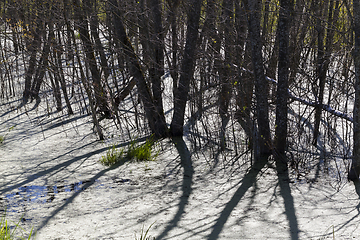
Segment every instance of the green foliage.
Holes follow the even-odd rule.
[[[144,227],[142,227],[141,232],[140,238],[137,238],[135,234],[135,240],[155,240],[155,237],[148,236],[148,233],[150,229],[155,222],[151,224],[145,232],[144,231]]]
[[[138,144],[136,140],[132,140],[129,146],[126,151],[123,149],[116,149],[115,145],[114,145],[107,151],[106,155],[101,157],[100,161],[103,165],[107,166],[111,166],[121,161],[133,160],[140,161],[154,161],[157,157],[159,153],[159,151],[153,152],[153,147],[155,142],[152,137],[148,139],[147,139],[145,143],[143,144]]]
[[[27,239],[22,237],[15,236],[15,231],[18,229],[20,221],[17,223],[12,231],[10,229],[10,225],[9,227],[8,222],[6,219],[6,213],[5,213],[0,222],[0,240],[5,240],[22,239],[22,240]],[[29,236],[27,238],[29,240],[31,239],[32,231],[31,229]]]

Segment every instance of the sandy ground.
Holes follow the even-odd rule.
[[[157,239],[334,239],[360,239],[360,186],[345,182],[339,183],[328,177],[323,176],[315,181],[297,183],[290,181],[279,180],[272,164],[251,168],[243,159],[221,158],[215,169],[211,168],[214,159],[208,151],[192,151],[187,138],[170,140],[166,138],[156,147],[161,150],[157,161],[152,162],[128,163],[109,168],[103,166],[97,161],[114,142],[120,147],[129,144],[116,137],[99,142],[92,130],[91,118],[77,115],[69,117],[58,114],[47,115],[45,109],[32,109],[34,103],[27,105],[27,111],[14,109],[19,103],[15,100],[10,104],[0,106],[0,135],[6,135],[5,141],[0,147],[0,210],[7,209],[7,219],[16,222],[21,218],[20,225],[27,233],[32,227],[36,233],[36,239],[135,239],[135,234],[139,239],[141,229],[150,227],[149,234]],[[107,136],[112,134],[106,131]]]

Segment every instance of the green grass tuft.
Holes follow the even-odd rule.
[[[2,144],[4,142],[5,138],[5,136],[0,135],[0,144]]]
[[[111,166],[121,161],[127,161],[131,160],[142,161],[155,161],[159,153],[159,150],[154,153],[153,148],[155,144],[155,142],[152,137],[148,139],[147,139],[145,143],[143,144],[138,144],[136,140],[132,140],[129,146],[126,151],[122,148],[117,150],[114,144],[107,152],[106,155],[101,157],[100,161],[103,165],[107,166]]]
[[[13,230],[11,230],[7,220],[6,219],[6,211],[4,215],[1,219],[0,224],[0,240],[7,240],[20,239],[24,240],[26,239],[30,240],[32,235],[32,229],[30,232],[28,237],[27,238],[15,236],[15,232],[18,228],[22,228],[19,226],[20,221],[16,224]],[[20,229],[22,230],[24,229]]]
[[[106,166],[111,166],[117,163],[121,160],[123,159],[124,150],[123,149],[117,150],[114,144],[108,151],[107,150],[106,156],[102,156],[100,160],[101,163]]]
[[[160,152],[156,152],[154,155],[152,150],[155,142],[154,142],[153,138],[148,138],[144,144],[138,145],[137,144],[135,140],[132,141],[127,151],[127,153],[126,157],[130,159],[135,159],[138,161],[154,161],[157,157],[159,153]]]

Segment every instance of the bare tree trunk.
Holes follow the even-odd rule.
[[[286,171],[287,167],[285,152],[287,147],[287,125],[288,119],[287,115],[288,111],[288,89],[289,67],[289,31],[291,22],[290,18],[293,7],[293,0],[280,0],[280,7],[278,27],[279,50],[278,71],[278,80],[276,96],[276,112],[275,135],[275,144],[277,165]]]
[[[161,84],[162,82],[161,78],[164,73],[164,41],[162,21],[161,6],[161,1],[157,0],[152,0],[150,5],[152,14],[153,22],[152,30],[150,34],[151,47],[152,57],[151,69],[149,70],[152,83],[152,92],[154,100],[155,110],[162,119],[154,123],[158,126],[155,126],[156,129],[160,129],[165,122],[165,117],[163,108],[162,93],[162,88]]]
[[[252,66],[247,66],[248,64],[251,65],[251,58],[250,43],[247,39],[247,31],[246,12],[242,3],[235,2],[235,26],[237,31],[236,42],[236,64],[238,65],[236,81],[235,85],[237,90],[236,102],[238,107],[235,116],[238,121],[245,132],[249,140],[248,145],[249,149],[253,149],[253,130],[252,132],[253,124],[251,118],[251,109],[254,84],[253,76],[252,76],[247,72],[241,71],[242,67],[248,69]]]
[[[177,9],[179,5],[180,1],[178,0],[168,0],[170,6],[169,19],[171,27],[171,44],[172,60],[173,61],[169,62],[170,68],[170,72],[173,82],[173,90],[174,92],[176,88],[178,83],[178,75],[179,77],[178,68],[178,63],[177,65],[178,59],[178,38],[177,17]],[[175,95],[175,92],[172,93]]]
[[[295,81],[298,71],[301,58],[301,53],[304,47],[305,41],[305,37],[308,31],[308,26],[309,18],[305,17],[304,16],[303,12],[306,11],[306,5],[305,0],[297,0],[295,4],[295,8],[293,16],[294,22],[298,22],[301,24],[293,24],[290,34],[289,52],[291,53],[290,58],[290,71],[289,82],[290,86]]]
[[[185,49],[181,69],[181,74],[178,85],[175,90],[174,103],[174,111],[173,118],[171,124],[171,134],[174,136],[183,136],[183,130],[185,111],[189,90],[190,85],[190,81],[193,75],[194,70],[195,56],[196,47],[198,36],[198,32],[200,16],[202,1],[198,0],[189,0],[189,9],[186,40]]]
[[[353,27],[355,34],[355,44],[353,52],[353,56],[355,68],[355,100],[353,114],[353,142],[354,140],[353,149],[353,155],[351,167],[348,175],[348,179],[354,181],[359,181],[360,165],[360,2],[357,0],[353,0]]]
[[[144,109],[148,120],[151,131],[158,137],[163,137],[167,136],[167,128],[165,120],[164,113],[156,111],[156,109],[153,98],[151,94],[149,86],[147,84],[134,50],[129,39],[128,38],[123,24],[121,18],[121,13],[115,0],[111,0],[111,4],[113,8],[114,13],[113,15],[114,19],[113,19],[115,30],[115,34],[122,46],[125,54],[129,60],[128,64],[130,73],[134,78],[136,82],[141,100],[144,105]]]
[[[63,68],[61,58],[63,52],[63,48],[61,44],[60,31],[60,29],[59,28],[57,32],[58,38],[58,44],[57,48],[53,50],[53,55],[55,59],[55,62],[54,60],[56,74],[58,74],[61,87],[66,104],[66,105],[68,109],[68,114],[70,115],[74,114],[73,113],[72,107],[68,96],[67,90]]]
[[[103,133],[98,119],[96,115],[95,103],[95,99],[93,98],[91,89],[90,84],[85,75],[82,65],[78,50],[76,44],[74,45],[75,49],[75,55],[77,59],[79,66],[80,75],[81,81],[84,87],[89,100],[90,110],[91,108],[91,113],[94,125],[94,127],[99,137],[99,140],[103,140],[105,139]],[[75,38],[74,34],[72,34],[73,40],[73,42],[75,42]]]
[[[315,117],[315,124],[314,128],[313,141],[312,143],[315,147],[317,144],[317,139],[319,134],[319,130],[321,117],[322,107],[326,77],[327,70],[325,64],[325,48],[324,44],[325,32],[325,28],[322,23],[323,21],[323,13],[326,9],[324,5],[328,5],[322,1],[314,1],[316,4],[316,8],[317,22],[316,26],[317,36],[318,49],[317,54],[317,68],[316,66],[317,73],[317,77],[319,84],[317,88],[319,89],[316,96],[317,100],[316,101],[318,105],[316,108]]]
[[[34,98],[38,99],[39,97],[39,93],[41,85],[42,85],[48,64],[48,57],[50,52],[50,48],[51,34],[49,34],[47,40],[44,44],[44,45],[41,57],[39,61],[38,66],[36,70],[31,90],[31,96]],[[51,21],[48,25],[49,26],[53,25]],[[51,32],[52,30],[52,26],[50,30]]]
[[[329,67],[333,45],[333,41],[334,33],[333,25],[337,20],[339,12],[339,4],[340,4],[339,0],[336,1],[334,6],[334,0],[330,0],[330,4],[325,5],[328,10],[328,15],[327,24],[328,26],[326,36],[322,36],[325,34],[320,31],[325,31],[324,29],[320,30],[319,28],[318,39],[319,50],[318,55],[318,64],[317,69],[319,81],[319,85],[318,106],[316,107],[315,118],[315,123],[313,141],[313,145],[317,145],[317,140],[319,133],[320,122],[323,105],[324,94],[325,88],[326,78]],[[327,40],[324,47],[324,37]]]
[[[36,62],[37,62],[36,58],[38,49],[40,46],[40,37],[42,30],[42,23],[43,25],[42,19],[38,19],[36,27],[32,34],[35,37],[30,45],[29,49],[31,53],[30,54],[29,65],[27,69],[26,68],[25,81],[25,89],[23,93],[23,100],[26,104],[31,94],[31,85],[33,76],[35,72]]]
[[[233,0],[223,0],[223,16],[224,20],[222,22],[224,23],[223,27],[224,31],[224,44],[225,60],[222,64],[222,68],[219,74],[223,75],[222,78],[220,94],[219,103],[219,111],[221,120],[220,137],[220,142],[221,150],[224,150],[226,147],[226,139],[225,132],[227,124],[228,124],[230,115],[228,114],[228,110],[232,93],[232,84],[231,80],[232,74],[232,54],[233,38],[232,33],[233,25],[233,13],[232,9],[234,9],[233,5]]]
[[[244,0],[245,6],[247,9],[248,14],[249,36],[251,42],[252,54],[252,59],[254,71],[255,83],[256,109],[257,117],[258,131],[257,140],[260,151],[260,155],[270,155],[272,146],[270,133],[269,120],[268,95],[267,88],[268,82],[265,77],[264,68],[263,58],[262,53],[262,43],[260,33],[260,18],[261,6],[259,0]]]
[[[101,112],[107,117],[110,117],[112,114],[112,109],[110,105],[110,101],[106,100],[109,96],[104,90],[102,85],[101,76],[99,71],[97,65],[94,53],[93,44],[90,39],[88,28],[88,22],[86,18],[85,18],[83,14],[85,6],[81,7],[79,0],[74,0],[75,10],[78,19],[77,23],[81,41],[82,41],[86,59],[88,65],[91,73],[93,85],[94,86],[96,103],[98,104],[99,110]],[[86,0],[84,1],[90,1]]]
[[[88,12],[91,33],[93,40],[94,38],[95,46],[95,51],[99,53],[100,59],[101,69],[104,74],[104,80],[107,81],[108,77],[110,74],[108,65],[104,50],[104,48],[101,42],[98,30],[99,26],[99,20],[97,15],[98,13],[96,7],[96,1],[92,0],[90,4],[88,1],[89,6],[88,4],[87,8],[92,10]]]

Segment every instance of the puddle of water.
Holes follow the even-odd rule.
[[[112,186],[107,186],[107,184],[100,181],[97,179],[93,181],[93,182],[89,180],[76,182],[77,183],[67,184],[63,182],[52,186],[31,185],[19,187],[17,190],[3,196],[0,196],[0,217],[4,214],[6,208],[6,212],[23,212],[30,207],[31,209],[35,209],[47,203],[51,203],[58,197],[60,193],[66,193],[61,197],[67,200],[69,196],[67,193],[75,192],[85,190],[85,183],[93,183],[94,188],[99,188],[114,187]],[[114,179],[112,183],[119,184],[124,184],[129,183],[132,181],[129,179]]]
[[[76,192],[84,189],[84,184],[91,181],[81,181],[76,183],[64,185],[44,186],[37,185],[23,186],[18,188],[18,190],[8,194],[0,198],[0,206],[2,206],[0,212],[4,212],[4,205],[6,205],[7,211],[14,212],[18,210],[16,209],[23,206],[26,204],[33,203],[42,204],[49,203],[53,202],[57,195],[64,192],[65,193]]]

